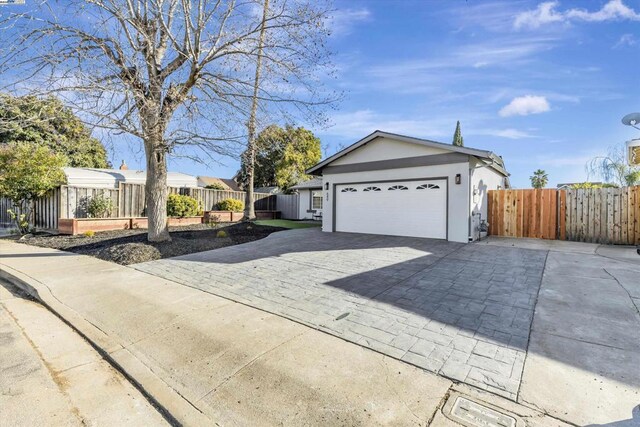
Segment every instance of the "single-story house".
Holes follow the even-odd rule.
[[[281,194],[282,192],[280,188],[276,186],[267,186],[265,187],[255,187],[254,189],[254,193],[270,194],[274,195],[277,194]]]
[[[236,181],[233,179],[222,178],[205,176],[197,176],[197,182],[199,187],[206,187],[212,185],[216,185],[221,187],[226,190],[231,191],[241,191]]]
[[[509,188],[509,176],[501,157],[489,151],[458,146],[380,131],[376,131],[308,169],[306,173],[322,177],[324,195],[322,203],[323,221],[323,232],[349,232],[445,239],[457,242],[468,242],[479,238],[482,223],[487,217],[487,190]]]
[[[146,184],[146,171],[142,170],[99,169],[91,168],[79,168],[65,167],[63,170],[66,176],[66,181],[68,186],[76,187],[99,188],[118,188],[119,183],[142,184]],[[167,183],[169,187],[188,188],[194,188],[198,187],[198,182],[197,177],[177,172],[167,172]]]
[[[310,180],[302,182],[290,188],[299,194],[298,207],[298,219],[321,219],[323,215],[323,200],[324,196],[322,188],[323,186],[323,182],[321,177],[315,177]]]

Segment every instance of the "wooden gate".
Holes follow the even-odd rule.
[[[528,190],[489,190],[488,195],[488,212],[489,234],[499,236],[540,238],[545,239],[556,239],[558,227],[558,191],[554,189],[532,189]]]

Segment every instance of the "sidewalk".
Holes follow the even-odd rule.
[[[10,280],[26,288],[103,350],[113,363],[118,365],[180,423],[187,425],[211,425],[213,421],[221,425],[416,425],[453,426],[458,425],[444,417],[441,410],[449,394],[457,392],[509,409],[525,420],[527,426],[565,425],[527,408],[450,381],[404,363],[280,317],[129,268],[87,257],[53,250],[0,241],[0,279]]]
[[[0,424],[8,426],[51,426],[116,425],[120,426],[169,425],[155,408],[120,373],[116,371],[85,341],[53,314],[38,303],[26,299],[14,287],[0,284]]]

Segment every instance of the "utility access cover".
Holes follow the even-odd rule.
[[[458,396],[451,410],[450,415],[462,422],[466,425],[482,427],[516,427],[517,424],[516,419],[508,415],[465,398],[461,396]]]

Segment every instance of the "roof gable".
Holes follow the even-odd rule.
[[[363,146],[379,138],[384,138],[390,140],[402,142],[431,148],[448,152],[454,152],[474,156],[483,159],[487,159],[502,165],[501,159],[493,153],[489,151],[457,146],[452,145],[425,139],[417,138],[401,135],[376,130],[376,131],[364,138],[315,165],[307,170],[307,174],[320,174],[322,169],[326,166],[330,164]],[[504,173],[508,175],[505,170]]]

